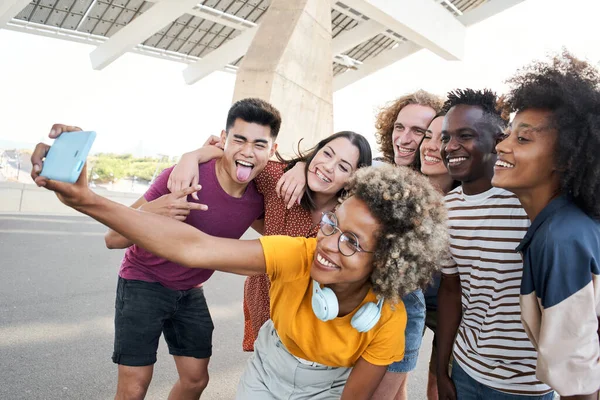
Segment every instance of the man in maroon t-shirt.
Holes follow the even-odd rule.
[[[127,248],[119,273],[115,310],[115,335],[113,361],[118,364],[117,399],[143,399],[151,381],[160,336],[162,332],[178,369],[179,379],[172,389],[168,399],[198,399],[208,383],[208,365],[212,350],[213,323],[203,293],[202,284],[212,276],[213,270],[190,269],[163,259],[135,245],[110,229],[105,238],[108,248]],[[144,195],[130,207],[168,216],[185,222],[210,235],[238,239],[263,212],[263,198],[252,181],[264,168],[276,149],[275,141],[281,124],[280,114],[271,104],[258,99],[245,99],[235,103],[229,110],[225,129],[221,134],[221,144],[224,149],[224,157],[199,165],[199,178],[203,187],[196,198],[178,198],[167,189],[167,183],[173,167],[164,170]]]

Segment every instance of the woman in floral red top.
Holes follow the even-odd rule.
[[[285,235],[297,237],[316,237],[322,214],[335,208],[347,182],[351,176],[358,168],[371,165],[372,154],[369,143],[362,135],[349,131],[341,131],[326,138],[304,154],[292,160],[269,161],[266,167],[257,177],[255,181],[258,188],[264,197],[264,219],[254,223],[252,228],[264,235]],[[266,275],[255,275],[247,278],[244,287],[244,315],[245,321],[243,345],[243,351],[253,351],[253,346],[260,328],[270,317],[269,281]],[[181,186],[188,186],[192,179],[195,164],[201,157],[195,152],[185,154],[177,167],[172,171],[170,184],[174,188]],[[289,195],[295,188],[297,193],[304,191],[299,202],[289,201]]]

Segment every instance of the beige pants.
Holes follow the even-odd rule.
[[[260,330],[254,346],[254,353],[249,360],[239,384],[236,399],[241,400],[257,399],[264,400],[284,399],[289,400],[331,400],[340,398],[346,382],[352,368],[337,368],[322,366],[311,366],[301,362],[291,354],[287,350],[279,338],[272,321],[268,320]]]

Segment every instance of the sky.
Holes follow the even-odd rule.
[[[216,72],[192,86],[184,83],[182,76],[184,64],[131,53],[126,54],[101,71],[92,70],[89,58],[93,46],[0,29],[0,114],[2,121],[0,144],[11,142],[26,144],[45,140],[53,123],[73,124],[98,133],[92,152],[132,153],[136,155],[177,155],[200,146],[210,134],[219,134],[224,125],[233,94],[235,75],[225,72]],[[505,81],[519,68],[534,60],[565,48],[578,56],[594,63],[600,63],[600,0],[528,0],[467,29],[464,60],[447,61],[426,50],[422,50],[349,86],[334,93],[334,131],[352,130],[366,135],[375,150],[374,122],[377,109],[389,101],[411,91],[423,89],[442,95],[455,88],[490,88],[500,93],[506,90]]]

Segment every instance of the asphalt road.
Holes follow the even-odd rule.
[[[117,272],[124,251],[107,250],[102,239],[105,228],[92,220],[82,217],[11,215],[0,215],[0,400],[75,399],[113,399],[116,385],[116,367],[110,359],[112,353],[114,304]],[[216,272],[205,286],[205,291],[215,326],[213,342],[213,356],[210,363],[210,383],[202,398],[220,400],[233,399],[238,380],[249,356],[241,351],[241,339],[243,331],[243,317],[241,304],[243,283],[243,277]],[[165,343],[161,340],[154,376],[147,399],[166,399],[172,385],[177,379],[176,370]],[[409,386],[409,399],[425,399],[428,355],[430,351],[431,335],[427,332],[417,371],[411,375]]]

